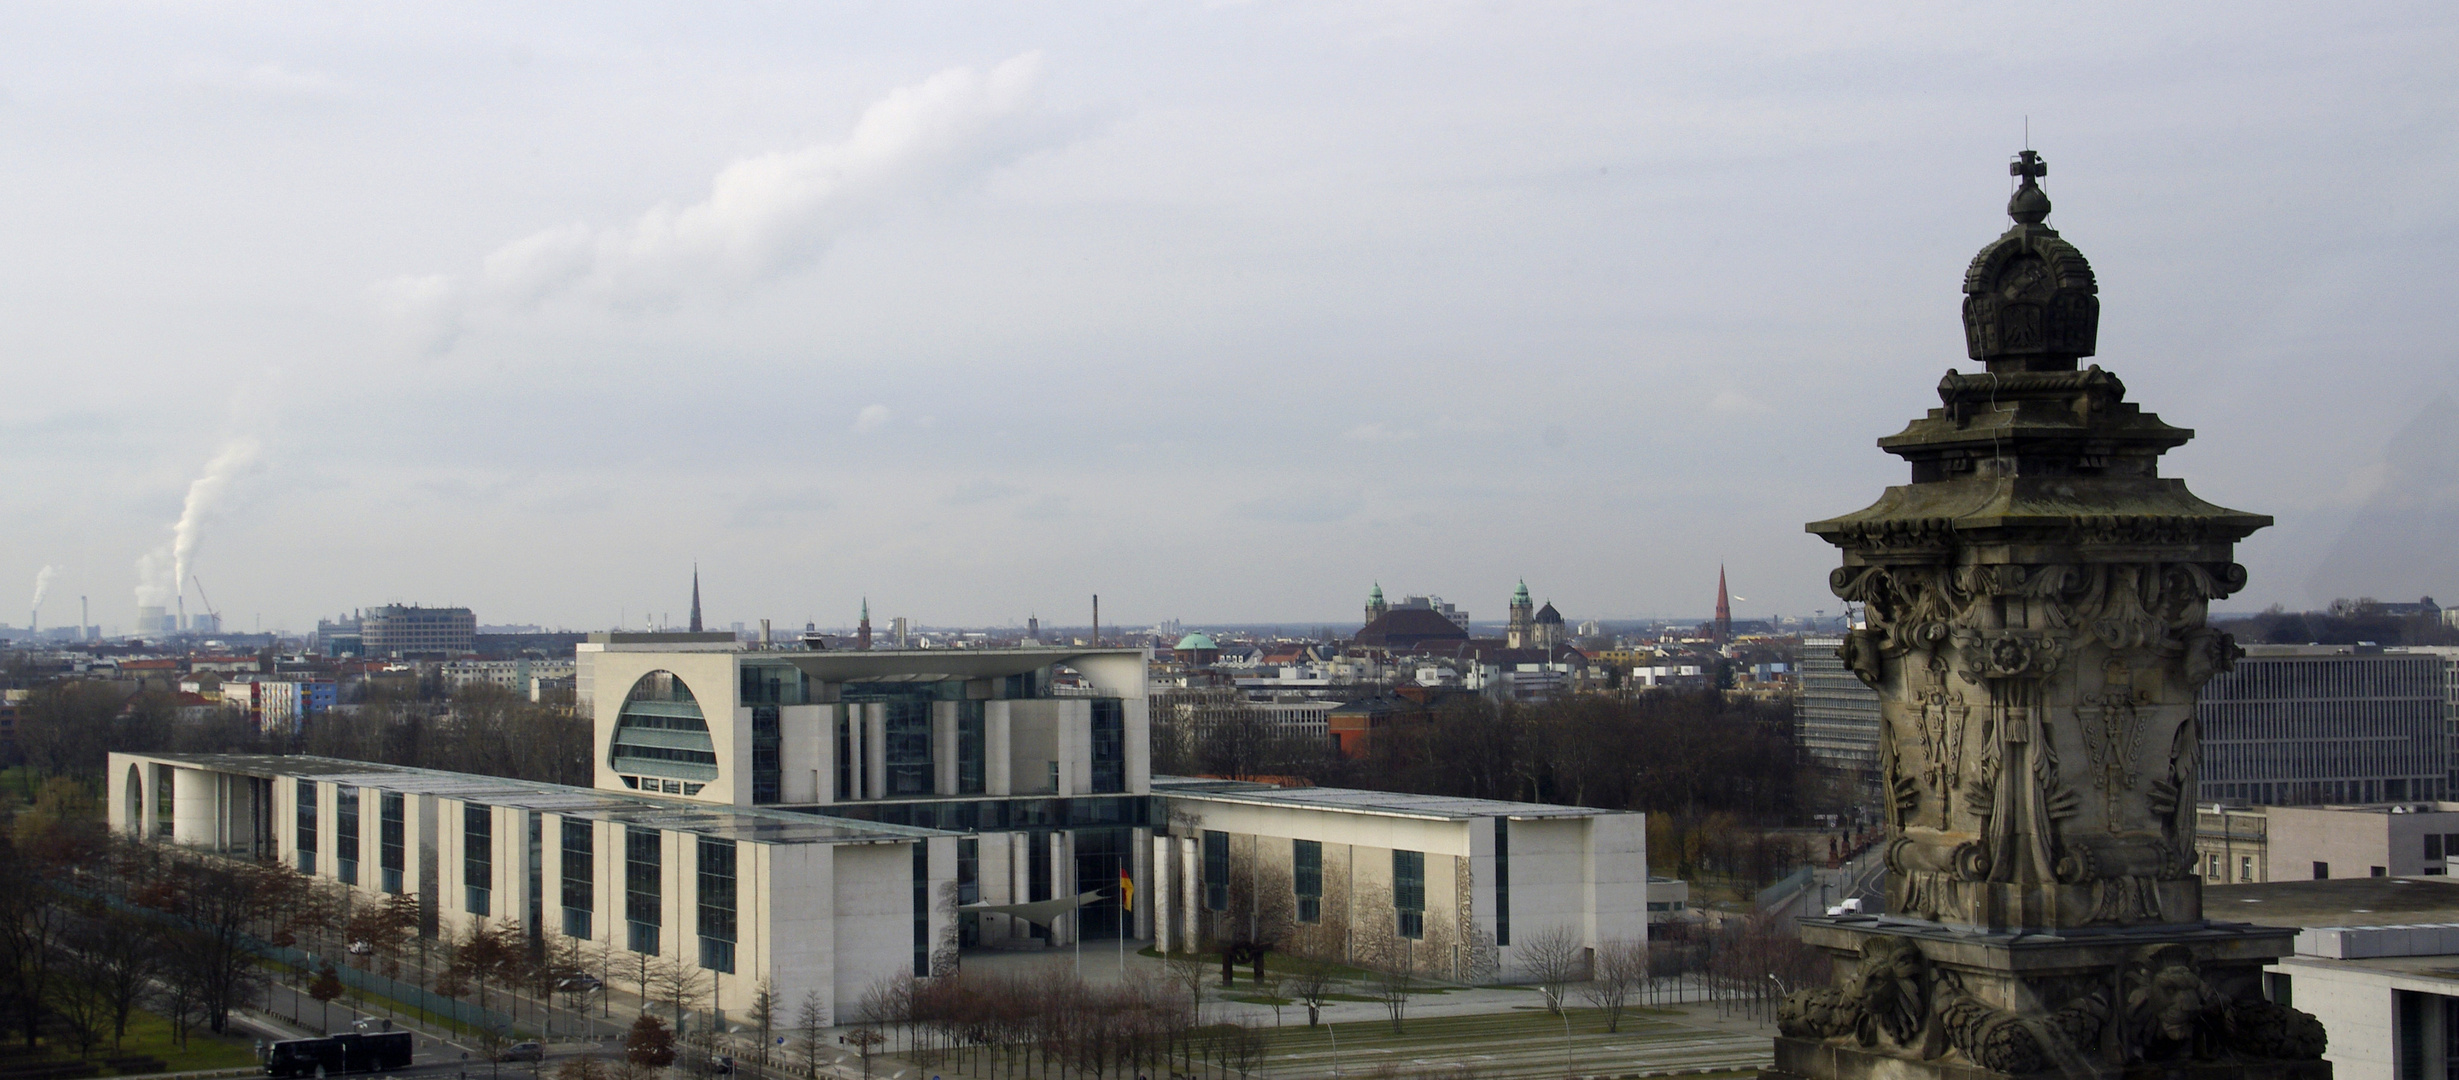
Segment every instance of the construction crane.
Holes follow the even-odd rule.
[[[194,586],[206,611],[206,616],[213,621],[213,624],[218,630],[219,626],[218,615],[202,587],[200,580],[191,574],[188,582]]]

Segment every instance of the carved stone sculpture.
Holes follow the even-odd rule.
[[[2270,1075],[2325,1080],[2321,1032],[2310,1016],[2259,999],[2261,964],[2288,951],[2291,932],[2206,922],[2194,857],[2198,689],[2239,654],[2233,641],[2206,625],[2207,607],[2246,585],[2232,547],[2271,519],[2210,504],[2158,470],[2161,456],[2193,436],[2133,404],[2118,376],[2082,361],[2096,352],[2100,297],[2089,261],[2047,224],[2046,164],[2028,150],[2013,165],[2012,227],[1976,255],[1964,277],[1963,323],[1976,372],[1950,371],[1936,387],[1940,405],[1878,445],[1908,462],[1911,477],[1865,509],[1807,526],[1843,554],[1829,585],[1864,613],[1838,654],[1881,697],[1887,912],[1805,919],[1804,936],[1837,957],[1837,984],[1792,994],[1781,1013],[1776,1077],[1836,1080],[1881,1072],[2116,1073],[2143,1066],[2224,1072],[2260,1060]]]

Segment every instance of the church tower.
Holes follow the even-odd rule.
[[[867,597],[864,597],[862,604],[857,633],[856,649],[864,651],[870,650],[872,646],[872,630],[868,610]]]
[[[1720,564],[1718,584],[1714,615],[1714,638],[1719,644],[1731,641],[1731,610],[1724,566]]]
[[[1372,588],[1364,610],[1366,625],[1371,625],[1386,614],[1390,609],[1378,582]]]
[[[1509,605],[1509,613],[1506,631],[1506,645],[1511,648],[1528,648],[1533,646],[1535,608],[1523,578],[1519,583]]]
[[[690,632],[699,633],[703,631],[702,607],[696,563],[693,570],[692,593],[690,609],[689,626]]]

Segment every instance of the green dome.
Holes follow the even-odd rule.
[[[1524,605],[1530,603],[1531,599],[1530,594],[1523,579],[1519,584],[1513,598],[1513,603]]]
[[[1217,650],[1218,646],[1210,637],[1200,632],[1193,632],[1184,636],[1175,647],[1178,651]]]

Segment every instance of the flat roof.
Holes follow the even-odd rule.
[[[130,753],[132,757],[188,765],[207,770],[273,779],[309,779],[436,796],[525,810],[532,810],[594,820],[768,844],[853,844],[898,843],[926,837],[960,835],[942,830],[861,821],[782,810],[720,806],[623,792],[308,755]]]
[[[1545,819],[1597,817],[1624,812],[1594,808],[1328,787],[1285,787],[1253,782],[1197,777],[1152,776],[1152,795],[1251,805],[1383,815],[1433,820],[1463,821],[1479,818]]]
[[[1143,660],[1148,650],[1139,648],[1020,647],[995,649],[807,650],[789,648],[749,649],[731,652],[745,664],[790,665],[823,682],[898,681],[934,681],[995,678],[1022,674],[1083,659],[1110,657]],[[624,650],[632,654],[657,653],[656,647],[634,647]]]
[[[2305,927],[2399,925],[2421,923],[2459,922],[2459,879],[2437,876],[2372,877],[2204,886],[2204,911],[2206,918],[2269,925]]]

